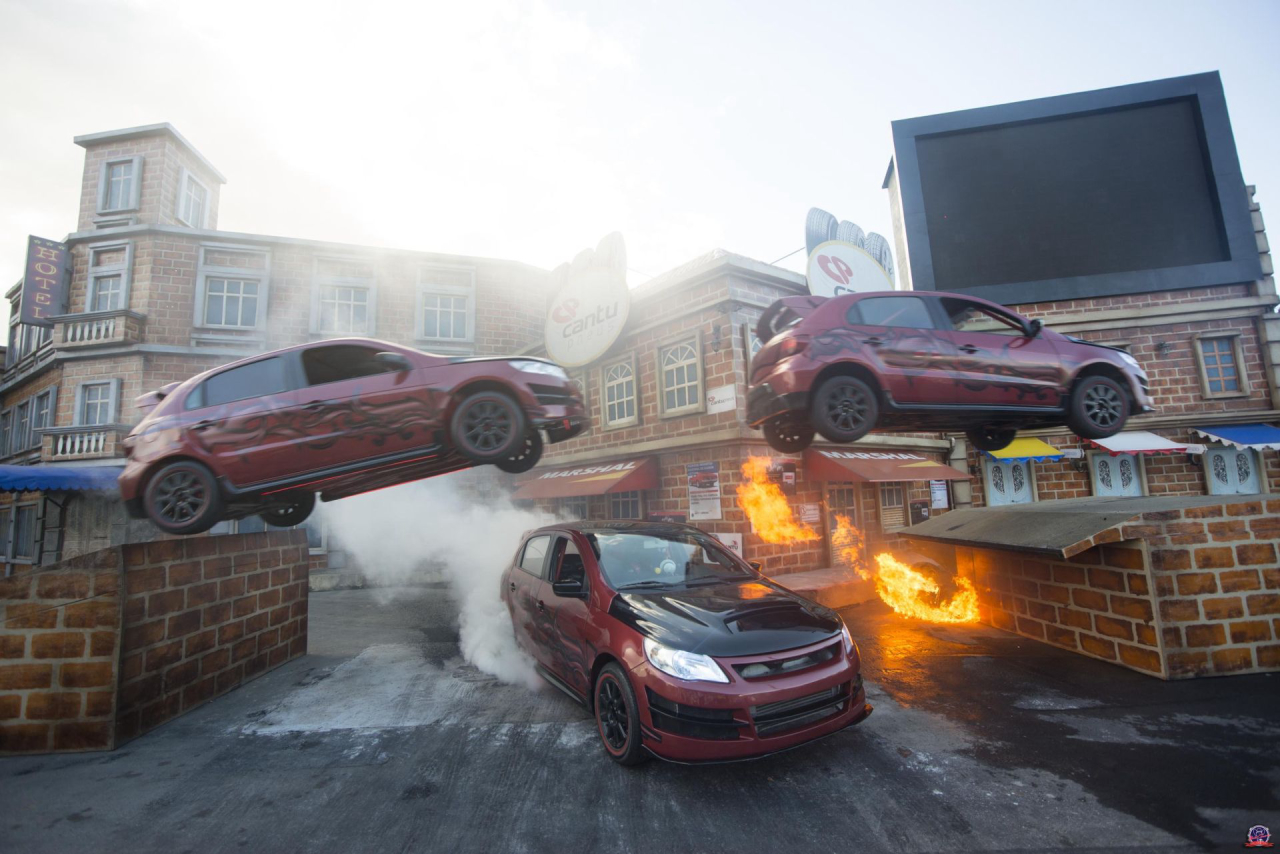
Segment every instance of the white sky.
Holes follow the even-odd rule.
[[[0,0],[0,285],[19,280],[27,233],[59,239],[74,228],[84,151],[71,142],[74,135],[169,120],[226,175],[219,224],[222,229],[515,259],[550,269],[614,229],[625,234],[633,286],[716,246],[769,262],[803,245],[804,213],[813,205],[891,237],[887,195],[880,187],[891,152],[890,120],[1204,71],[1221,70],[1246,182],[1257,183],[1263,209],[1280,191],[1277,163],[1280,2],[877,3],[603,2],[563,3],[396,2],[84,2]],[[800,270],[802,252],[784,264]]]

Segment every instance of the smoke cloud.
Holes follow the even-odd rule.
[[[537,689],[541,684],[530,657],[516,645],[509,613],[500,598],[501,577],[525,531],[553,522],[555,517],[516,508],[504,497],[487,498],[482,502],[461,493],[454,475],[447,475],[345,499],[318,508],[327,524],[332,547],[347,550],[369,582],[383,589],[418,581],[433,567],[441,573],[459,610],[459,637],[462,656],[477,668],[505,682]],[[386,589],[388,599],[396,594]]]

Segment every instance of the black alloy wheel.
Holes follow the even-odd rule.
[[[613,760],[625,766],[636,765],[648,757],[642,746],[638,710],[634,692],[622,669],[612,661],[603,668],[597,678],[594,695],[594,709],[599,733],[606,751]]]
[[[289,503],[272,506],[258,514],[265,523],[274,527],[287,528],[295,527],[303,522],[309,517],[315,506],[316,501],[315,494],[310,492],[288,495]]]
[[[148,481],[144,491],[144,506],[149,518],[158,528],[167,533],[184,535],[204,532],[220,521],[225,507],[215,479],[209,468],[193,460],[180,460],[160,468]]]
[[[992,452],[1000,450],[1008,446],[1016,437],[1016,429],[993,427],[984,427],[968,431],[966,435],[976,450]]]
[[[534,467],[540,459],[543,451],[543,441],[540,434],[535,428],[526,432],[523,446],[514,454],[495,463],[496,467],[505,472],[513,474],[518,474],[528,471]]]
[[[1069,406],[1068,426],[1079,436],[1089,439],[1106,438],[1120,432],[1126,422],[1129,408],[1128,398],[1119,383],[1105,376],[1095,375],[1081,379],[1073,391]]]
[[[457,408],[451,422],[451,432],[454,445],[461,454],[476,463],[496,463],[518,453],[526,434],[526,424],[523,412],[509,396],[500,392],[485,391],[469,395]]]
[[[813,395],[811,403],[811,421],[816,431],[830,441],[844,443],[856,441],[874,428],[878,420],[879,406],[876,394],[867,383],[853,376],[833,376],[824,381]]]
[[[812,443],[815,436],[815,430],[800,417],[784,415],[765,422],[762,429],[767,442],[772,449],[784,453],[798,453],[808,448]]]

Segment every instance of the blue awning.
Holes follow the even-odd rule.
[[[1212,441],[1239,448],[1264,449],[1280,449],[1280,428],[1266,424],[1256,423],[1250,424],[1194,428],[1194,432]]]
[[[115,491],[121,468],[106,466],[87,466],[83,467],[38,465],[29,466],[17,465],[0,465],[0,492],[53,491]]]

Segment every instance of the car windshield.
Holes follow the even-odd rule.
[[[662,532],[592,533],[588,538],[596,552],[601,569],[610,585],[616,590],[718,583],[756,578],[755,573],[711,536],[699,533],[679,531]]]

